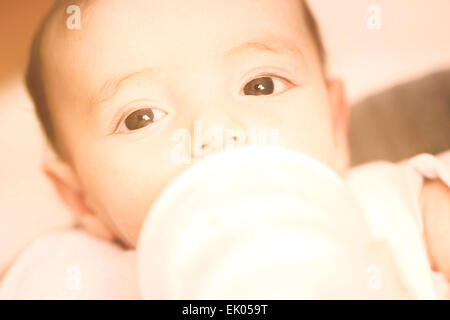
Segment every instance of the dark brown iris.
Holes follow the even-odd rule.
[[[135,111],[128,116],[125,121],[125,124],[128,130],[136,130],[146,126],[151,123],[152,123],[154,118],[154,114],[151,108],[145,108],[147,109],[142,109]]]
[[[253,80],[248,83],[244,88],[244,93],[247,95],[269,95],[273,93],[274,89],[274,85],[273,80],[269,77],[262,77]]]

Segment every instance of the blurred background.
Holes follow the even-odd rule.
[[[321,28],[328,55],[329,75],[342,77],[347,87],[348,99],[352,107],[352,119],[350,127],[350,140],[353,166],[375,160],[399,161],[418,153],[427,152],[435,154],[450,149],[450,0],[308,0]],[[0,251],[0,272],[17,251],[30,239],[48,230],[70,225],[74,222],[39,169],[45,149],[44,140],[34,115],[32,105],[23,85],[23,74],[27,60],[29,46],[34,31],[53,0],[15,0],[0,2],[0,37],[3,48],[0,53],[0,242],[8,244]],[[380,10],[380,28],[371,30],[366,24],[371,15],[367,11],[370,5],[377,5]],[[11,241],[12,233],[19,241]]]

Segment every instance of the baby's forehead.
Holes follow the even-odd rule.
[[[222,59],[219,55],[241,45],[247,47],[247,57],[258,51],[287,52],[301,52],[298,57],[306,52],[311,56],[312,46],[304,43],[307,36],[307,30],[304,22],[300,0],[283,0],[283,6],[276,0],[258,0],[259,6],[255,7],[255,0],[246,0],[227,2],[216,0],[192,0],[191,5],[183,0],[175,0],[79,1],[64,1],[59,2],[52,21],[51,32],[46,62],[60,70],[66,70],[70,67],[70,80],[72,84],[78,84],[75,78],[81,79],[90,92],[112,77],[128,74],[154,66],[171,67],[186,66],[205,67],[221,63]],[[67,21],[73,13],[67,13],[66,9],[73,4],[79,5],[81,17],[80,30],[67,28]],[[236,55],[235,62],[241,58]],[[66,79],[68,72],[63,72]]]
[[[185,0],[94,0],[57,0],[46,18],[47,22],[47,28],[65,37],[76,36],[78,31],[87,30],[91,27],[95,27],[107,21],[108,17],[119,14],[129,20],[134,20],[139,16],[145,15],[147,20],[159,20],[163,25],[187,22],[194,24],[199,21],[195,17],[221,16],[227,18],[223,20],[223,25],[230,25],[254,21],[253,17],[260,15],[266,18],[278,19],[282,23],[288,23],[296,30],[306,25],[304,15],[299,13],[305,11],[304,0],[283,0],[283,9],[279,4],[279,0],[257,0],[259,6],[255,6],[255,0],[244,0],[227,2],[225,7],[220,6],[221,0],[190,0],[187,6]],[[182,33],[190,24],[184,24],[178,30]],[[290,21],[293,11],[295,15],[295,24]],[[74,26],[74,21],[78,19],[80,24]],[[124,24],[120,27],[127,28],[131,24]],[[296,10],[285,10],[289,7]],[[195,34],[196,37],[201,37],[201,34]],[[202,26],[207,29],[209,25]],[[192,16],[192,20],[186,19]],[[218,19],[217,24],[222,23]]]

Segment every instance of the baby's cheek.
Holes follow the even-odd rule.
[[[116,173],[117,183],[111,184],[107,192],[104,196],[104,210],[117,230],[120,236],[125,237],[129,243],[135,245],[137,241],[142,224],[148,210],[153,203],[159,192],[160,187],[160,183],[154,180],[154,176],[144,171],[137,175],[133,174],[128,171]]]
[[[139,148],[135,151],[130,144],[129,150],[122,150],[118,149],[109,157],[102,157],[102,161],[96,166],[91,167],[91,190],[98,205],[97,211],[108,223],[119,238],[132,245],[136,244],[142,224],[149,209],[164,187],[183,169],[169,164],[161,157],[157,156],[158,152],[153,148],[151,152],[142,152],[149,148]]]

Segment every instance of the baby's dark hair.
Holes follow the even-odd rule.
[[[51,114],[44,86],[42,64],[42,38],[48,22],[53,13],[63,6],[66,0],[56,0],[55,4],[46,16],[35,34],[31,47],[28,66],[27,67],[25,79],[27,89],[31,97],[35,107],[35,111],[47,139],[56,152],[60,151],[57,145],[54,127],[51,120]],[[305,21],[313,41],[323,70],[325,70],[326,60],[326,56],[318,25],[314,16],[305,0],[299,0],[302,2]],[[79,1],[81,5],[84,4],[84,1]]]
[[[302,0],[303,6],[303,12],[305,20],[307,26],[314,43],[324,75],[325,75],[326,63],[326,53],[321,34],[319,26],[315,18],[306,1],[307,0]]]

